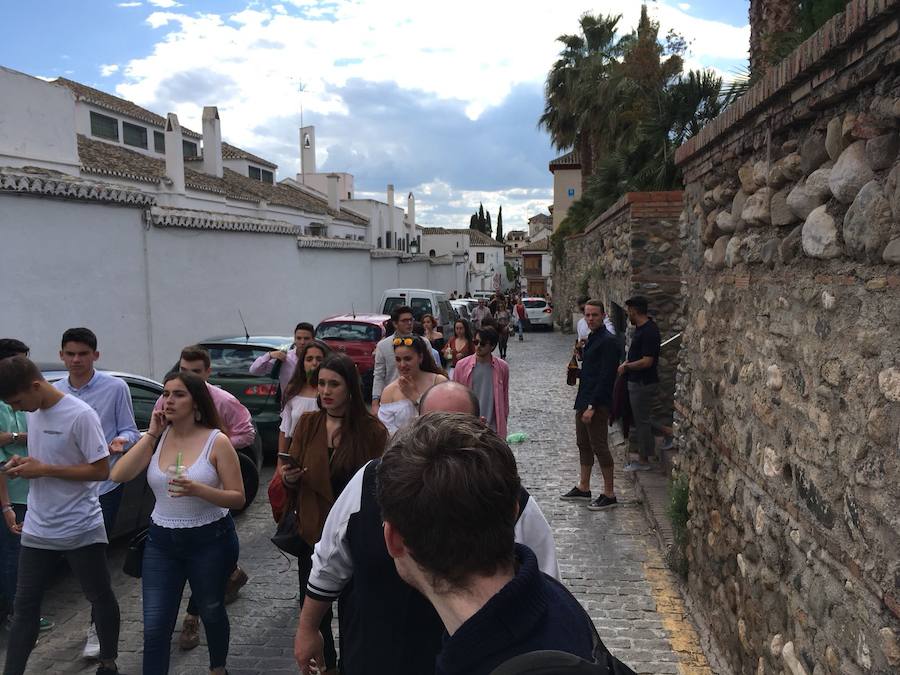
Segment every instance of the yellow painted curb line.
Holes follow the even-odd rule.
[[[656,609],[668,637],[669,644],[678,657],[678,673],[685,675],[714,675],[701,648],[696,630],[687,616],[680,592],[676,586],[671,571],[666,568],[656,547],[652,545],[647,546],[648,557],[643,566],[646,579],[650,582],[652,595],[656,603]]]

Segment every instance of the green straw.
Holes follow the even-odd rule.
[[[177,454],[176,459],[176,470],[180,476],[182,466],[183,454],[180,450]]]

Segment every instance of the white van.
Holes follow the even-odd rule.
[[[381,313],[389,315],[396,306],[408,305],[412,308],[415,320],[420,321],[423,314],[430,314],[434,316],[444,337],[452,335],[453,327],[457,314],[450,304],[447,294],[439,291],[424,289],[416,289],[401,288],[384,290],[380,308]]]

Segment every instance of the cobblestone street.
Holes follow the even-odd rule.
[[[590,512],[581,504],[560,501],[557,495],[573,486],[578,471],[572,405],[575,391],[563,382],[571,337],[557,333],[527,334],[525,343],[510,341],[511,394],[510,432],[526,431],[530,440],[514,447],[523,482],[542,507],[554,531],[564,581],[587,609],[609,649],[639,673],[711,673],[691,622],[685,618],[685,610],[674,577],[666,567],[629,478],[617,470],[616,484],[620,507],[604,512]],[[297,612],[297,562],[288,563],[269,542],[274,526],[263,489],[254,505],[237,520],[241,544],[240,562],[251,578],[238,601],[229,607],[232,631],[229,671],[233,674],[296,672],[291,647]],[[93,672],[97,665],[80,658],[90,611],[75,582],[68,574],[46,593],[43,614],[56,623],[56,629],[42,636],[29,664],[28,673],[64,673]],[[116,545],[109,555],[122,614],[119,667],[123,673],[140,673],[142,636],[140,583],[122,574],[123,544]],[[188,653],[173,647],[172,673],[199,674],[207,672],[205,638],[200,647]],[[622,445],[618,446],[617,467],[621,467]],[[596,492],[600,479],[595,476],[592,487]],[[263,475],[268,479],[272,470],[270,466]],[[6,631],[0,644],[5,649]]]

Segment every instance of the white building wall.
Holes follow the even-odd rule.
[[[401,262],[398,267],[399,273],[398,288],[428,288],[429,278],[428,268],[429,264],[425,261],[417,261],[415,262]],[[433,289],[437,291],[442,289]]]
[[[194,341],[220,335],[240,335],[243,331],[238,314],[240,308],[251,334],[290,334],[294,325],[301,320],[316,322],[327,316],[352,311],[374,311],[384,289],[403,285],[428,286],[428,263],[398,264],[398,258],[373,259],[368,250],[298,248],[294,235],[152,227],[146,229],[141,209],[0,193],[0,229],[4,234],[4,245],[0,249],[0,283],[7,293],[2,322],[2,335],[21,339],[30,345],[37,361],[57,361],[60,335],[66,328],[84,325],[98,333],[103,366],[161,378],[174,363],[181,348]]]
[[[3,158],[3,164],[10,167],[39,166],[77,175],[80,164],[78,157],[75,130],[75,100],[70,91],[61,87],[48,86],[46,82],[12,70],[0,67],[0,154]],[[29,133],[21,133],[26,128]]]
[[[448,295],[455,290],[459,290],[458,280],[455,271],[455,266],[451,264],[443,264],[439,265],[431,265],[427,267],[428,273],[428,281],[427,288],[444,292]]]

